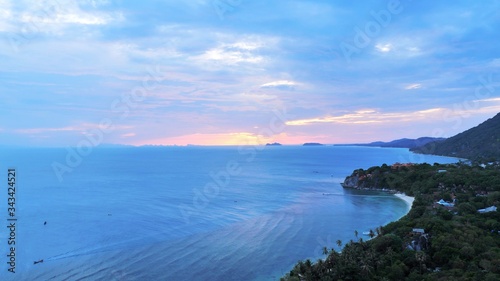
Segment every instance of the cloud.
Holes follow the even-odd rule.
[[[31,135],[51,133],[58,132],[68,132],[72,133],[76,132],[76,133],[85,135],[92,134],[90,131],[95,129],[104,130],[100,124],[85,123],[75,126],[56,127],[50,128],[35,128],[17,129],[14,131],[18,134],[27,134]],[[121,126],[114,125],[110,128],[106,128],[107,131],[112,130],[127,130],[133,128],[133,127],[125,125],[119,125]]]
[[[113,16],[107,15],[98,15],[86,13],[69,13],[65,14],[59,13],[53,15],[53,17],[46,17],[38,16],[31,14],[27,13],[22,16],[21,19],[22,22],[37,25],[42,25],[55,24],[59,25],[68,24],[93,25],[104,25],[114,20]]]
[[[382,53],[390,52],[392,49],[392,45],[390,44],[378,44],[374,47],[380,52],[384,52]]]
[[[294,89],[298,84],[297,82],[286,80],[278,80],[280,81],[275,81],[267,83],[260,85],[261,88],[275,88],[285,90]]]
[[[240,145],[244,144],[249,145],[263,145],[274,140],[273,137],[259,135],[247,132],[239,132],[237,133],[230,133],[208,134],[192,134],[179,136],[148,140],[135,143],[137,145],[153,144],[154,145],[175,145],[177,144],[182,145],[186,144],[201,145]]]
[[[244,63],[253,64],[263,63],[265,60],[264,56],[259,55],[258,51],[263,47],[260,43],[256,42],[249,41],[243,40],[245,41],[239,41],[232,43],[219,43],[218,47],[211,48],[207,50],[202,54],[198,56],[193,57],[194,60],[203,63],[217,62],[221,65],[230,65],[228,66],[236,65]]]
[[[11,22],[12,18],[11,2],[8,0],[0,0],[0,32],[6,32],[11,30],[12,26]]]
[[[338,116],[330,116],[322,117],[307,119],[302,119],[290,121],[286,122],[286,125],[293,126],[301,126],[314,124],[325,123],[337,123],[352,124],[356,124],[377,123],[382,121],[372,118],[379,113],[375,110],[361,110],[353,113],[350,113]]]
[[[128,138],[135,137],[136,135],[136,133],[128,133],[120,135],[121,138]]]
[[[24,37],[33,37],[37,34],[47,34],[59,36],[70,35],[78,29],[80,38],[83,34],[91,34],[92,32],[85,28],[89,26],[101,26],[108,25],[112,23],[121,22],[125,20],[123,13],[116,11],[112,12],[99,9],[98,8],[104,5],[102,1],[38,1],[34,3],[30,1],[22,1],[16,2],[14,6],[5,1],[1,1],[0,5],[3,9],[0,13],[2,20],[0,20],[0,30],[9,27],[9,31]]]
[[[329,1],[288,1],[282,2],[248,1],[225,13],[224,20],[220,19],[210,0],[141,2],[97,0],[59,1],[0,1],[0,35],[8,40],[0,40],[0,55],[2,62],[0,93],[4,107],[0,112],[4,137],[0,136],[0,143],[17,143],[32,137],[51,136],[46,140],[65,145],[95,127],[95,118],[120,118],[111,105],[117,100],[124,107],[133,90],[146,89],[144,100],[129,107],[131,113],[119,123],[134,130],[124,129],[109,135],[109,142],[129,143],[186,136],[202,142],[203,137],[223,142],[225,138],[246,140],[256,136],[251,128],[268,126],[274,108],[284,108],[291,115],[286,138],[336,140],[337,135],[353,136],[350,125],[362,130],[363,137],[400,134],[403,138],[411,126],[415,136],[434,119],[442,123],[445,115],[462,119],[490,113],[498,108],[498,102],[491,92],[488,97],[483,87],[480,97],[472,97],[481,82],[476,78],[495,72],[499,65],[499,36],[497,11],[500,6],[496,1],[486,1],[480,5],[462,1],[450,8],[447,4],[407,3],[403,12],[391,18],[391,22],[369,40],[365,47],[356,48],[348,61],[339,46],[340,42],[355,42],[356,28],[374,20],[370,13],[385,8],[385,4]],[[19,50],[13,51],[9,37],[19,42]],[[380,129],[389,125],[401,126],[401,131]],[[326,132],[336,128],[336,134]]]
[[[85,129],[81,127],[77,127],[67,126],[69,127],[51,128],[38,128],[20,129],[16,130],[16,133],[25,134],[40,134],[50,132],[83,132]]]
[[[474,102],[500,102],[500,98],[496,97],[498,98],[493,98],[483,99],[477,100]]]
[[[275,59],[272,55],[275,53],[280,38],[273,36],[251,34],[240,34],[228,32],[217,32],[212,36],[207,36],[207,34],[212,34],[214,31],[210,29],[198,29],[190,31],[190,39],[186,40],[194,46],[183,46],[177,50],[184,53],[186,59],[180,63],[185,67],[189,66],[202,71],[230,71],[236,74],[244,72],[251,74],[263,71],[266,67],[271,65]],[[185,34],[178,34],[173,33],[180,41],[184,41]],[[168,31],[171,35],[173,31]]]
[[[259,107],[250,105],[228,105],[210,104],[205,105],[209,108],[211,108],[219,110],[223,112],[254,112],[259,110]]]
[[[411,84],[405,87],[406,90],[410,90],[419,89],[423,86],[422,85],[418,83],[414,83],[416,84]]]
[[[468,110],[463,108],[456,109],[438,108],[423,109],[425,110],[398,112],[382,112],[378,110],[371,109],[361,110],[337,116],[330,116],[306,119],[293,120],[286,122],[286,125],[293,126],[304,126],[324,123],[339,124],[349,124],[353,125],[364,124],[385,124],[407,122],[414,122],[419,120],[424,121],[442,120],[444,115],[453,116],[463,116],[470,113]]]
[[[218,61],[230,65],[234,65],[242,62],[251,63],[258,63],[263,61],[263,57],[256,55],[254,55],[249,52],[242,50],[244,49],[238,50],[233,50],[223,47],[219,47],[217,48],[211,49],[207,51],[202,55],[197,58],[202,60],[206,60],[211,61],[209,60]]]
[[[403,36],[400,34],[393,34],[381,37],[377,39],[377,42],[374,47],[377,52],[384,55],[389,54],[394,58],[411,58],[424,55],[426,53],[422,50],[426,48],[429,49],[428,42],[434,39],[435,41],[436,34],[420,34],[420,32],[415,32],[414,36],[410,37]]]
[[[462,103],[453,104],[446,108],[431,108],[413,111],[386,112],[373,109],[366,109],[340,115],[336,116],[329,116],[306,119],[293,120],[286,122],[286,125],[293,126],[302,126],[315,125],[323,123],[332,124],[349,124],[353,125],[368,124],[382,124],[386,125],[390,124],[399,123],[417,122],[434,123],[441,121],[447,121],[453,119],[461,120],[476,115],[481,115],[495,113],[500,111],[500,98],[489,98],[491,99],[476,100],[469,104],[466,100]],[[487,105],[480,105],[481,102],[487,102]],[[496,102],[498,104],[492,104]]]

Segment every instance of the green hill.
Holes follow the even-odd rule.
[[[347,177],[345,183],[354,188],[379,188],[383,187],[403,192],[416,198],[409,213],[398,221],[376,228],[361,236],[353,229],[355,240],[343,241],[337,239],[335,248],[323,248],[324,258],[314,262],[310,260],[299,261],[280,281],[353,280],[359,281],[384,280],[406,280],[411,281],[432,280],[441,281],[500,280],[500,166],[496,164],[486,165],[467,165],[463,163],[430,165],[425,163],[408,165],[385,165],[355,170],[352,175]]]
[[[445,140],[445,138],[444,138],[421,137],[417,139],[413,139],[405,138],[399,139],[388,142],[378,141],[369,143],[353,144],[337,144],[334,146],[358,146],[381,147],[404,148],[414,148],[422,146],[432,142]]]
[[[494,117],[489,119],[477,126],[447,139],[443,141],[432,142],[423,146],[411,149],[411,151],[419,153],[440,155],[457,157],[470,159],[472,160],[483,159],[500,160],[500,113]]]

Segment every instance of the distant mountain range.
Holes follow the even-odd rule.
[[[358,146],[363,146],[380,147],[403,148],[414,148],[422,146],[432,142],[440,141],[444,141],[446,139],[444,138],[421,137],[421,138],[416,139],[412,139],[406,138],[395,140],[389,142],[385,142],[379,141],[369,143],[361,144],[344,144],[340,146],[348,146],[346,145],[353,146],[351,145]]]
[[[500,112],[498,114],[475,127],[458,134],[443,141],[432,142],[415,148],[412,148],[411,151],[419,153],[440,155],[457,157],[471,159],[471,160],[482,159],[500,160]]]

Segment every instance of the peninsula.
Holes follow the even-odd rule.
[[[407,215],[397,221],[370,231],[369,236],[374,239],[366,241],[362,239],[346,241],[337,240],[338,250],[324,248],[325,259],[300,261],[280,280],[284,281],[315,280],[428,280],[500,280],[500,187],[500,160],[495,149],[499,139],[490,137],[500,133],[500,114],[476,127],[445,141],[441,140],[433,144],[429,142],[426,147],[434,147],[436,151],[441,152],[441,146],[451,140],[450,144],[455,144],[452,155],[470,156],[475,161],[460,161],[454,164],[430,164],[398,163],[354,170],[351,175],[347,176],[342,184],[344,188],[383,190],[404,193],[415,198],[411,209]],[[469,150],[462,150],[465,142]],[[359,232],[353,230],[357,238]]]

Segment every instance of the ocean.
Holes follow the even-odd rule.
[[[408,207],[404,201],[388,193],[345,190],[339,184],[355,169],[398,162],[454,163],[454,158],[414,154],[405,149],[339,146],[189,147],[123,147],[95,148],[85,151],[66,148],[0,148],[0,179],[4,190],[0,192],[0,218],[7,227],[15,217],[15,274],[9,271],[12,251],[9,244],[12,231],[2,226],[0,233],[0,280],[277,280],[291,269],[298,260],[323,258],[322,247],[339,249],[336,240],[345,242],[356,239],[354,231],[367,240],[361,233],[396,220],[408,212]],[[7,176],[9,168],[16,168],[15,215],[9,216]]]

